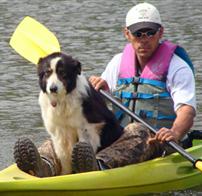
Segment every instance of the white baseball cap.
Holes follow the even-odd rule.
[[[159,12],[156,7],[148,3],[140,3],[133,7],[129,10],[126,16],[126,26],[131,32],[132,33],[141,29],[146,28],[157,30],[161,27],[161,20]]]

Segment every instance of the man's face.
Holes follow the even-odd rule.
[[[128,30],[125,31],[125,35],[126,37],[131,43],[136,52],[137,57],[142,60],[144,61],[148,61],[156,50],[159,44],[159,41],[162,36],[163,32],[163,28],[162,27],[157,31],[155,31],[151,29],[142,29],[138,31],[133,34]]]

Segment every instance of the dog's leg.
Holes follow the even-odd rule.
[[[58,135],[57,137],[52,138],[53,140],[54,147],[58,158],[61,162],[62,169],[61,173],[62,175],[66,174],[70,174],[72,171],[71,164],[71,160],[73,147],[77,140],[77,138],[75,134],[77,132],[74,130],[69,130],[65,132],[65,134]]]
[[[72,169],[71,168],[71,159],[72,145],[69,144],[69,143],[60,141],[61,142],[56,141],[58,142],[54,142],[54,145],[55,151],[59,160],[60,160],[62,168],[61,173],[62,175],[66,174],[70,174]]]
[[[84,127],[80,129],[78,129],[78,136],[79,142],[86,142],[91,144],[93,148],[94,152],[97,152],[98,147],[100,147],[100,127],[101,127],[104,125],[100,123],[98,127],[98,124],[88,124]]]

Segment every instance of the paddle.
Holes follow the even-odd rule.
[[[10,44],[16,51],[18,53],[23,57],[36,65],[37,64],[40,57],[44,57],[48,54],[50,54],[54,52],[59,52],[60,50],[60,45],[57,39],[53,33],[51,32],[44,26],[34,19],[28,16],[27,15],[20,23],[17,27],[10,40]]]
[[[54,34],[51,32],[44,26],[32,18],[28,17],[25,17],[25,18],[18,26],[11,38],[10,43],[10,44],[16,51],[18,53],[26,59],[31,62],[35,64],[37,64],[39,59],[40,58],[45,56],[54,52],[60,51],[60,46],[58,41]],[[155,134],[156,130],[135,114],[126,107],[116,100],[113,96],[106,92],[102,90],[100,90],[100,92],[103,96],[125,112],[134,119],[139,122],[143,124],[148,128]],[[194,167],[198,168],[201,172],[202,170],[202,164],[201,160],[197,159],[194,158],[181,147],[176,143],[172,141],[166,143],[172,147],[184,157],[192,163]]]

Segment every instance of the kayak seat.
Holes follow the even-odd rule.
[[[198,130],[193,130],[192,132],[188,133],[188,137],[192,140],[202,140],[202,131]]]

